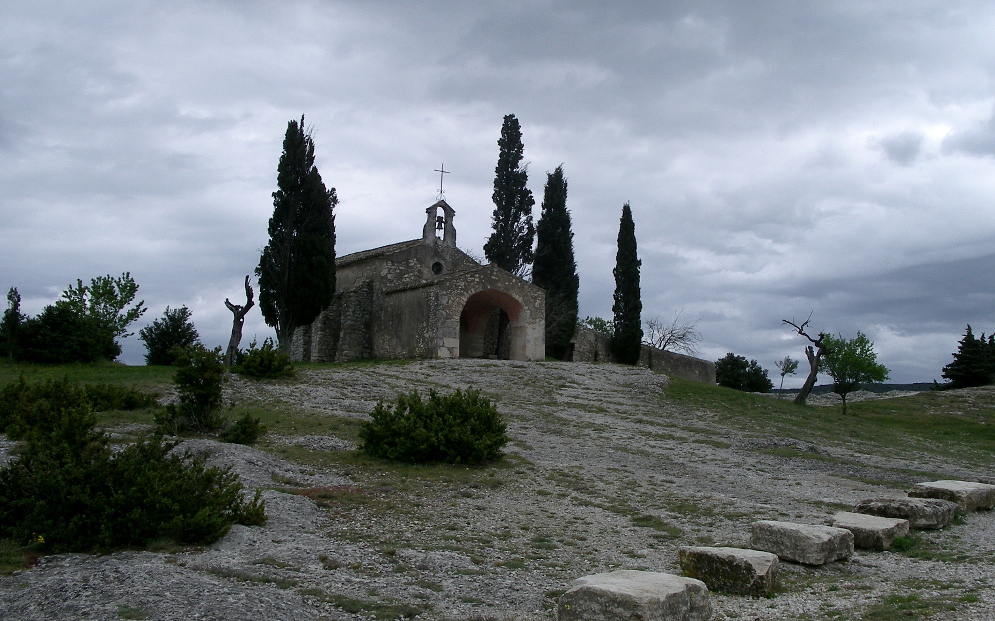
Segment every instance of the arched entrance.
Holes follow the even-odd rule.
[[[468,298],[460,315],[460,357],[468,358],[497,357],[519,360],[526,360],[526,337],[525,314],[523,304],[509,294],[494,288],[475,293]],[[507,321],[500,321],[500,326],[495,326],[495,318],[501,310]],[[489,321],[491,325],[490,331],[488,327]],[[506,343],[506,347],[502,347],[502,343]]]

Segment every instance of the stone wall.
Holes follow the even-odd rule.
[[[300,328],[295,334],[292,355],[294,360],[338,362],[364,358],[411,359],[453,358],[461,356],[461,338],[467,336],[467,350],[480,349],[482,336],[463,329],[467,317],[479,317],[497,308],[504,310],[510,318],[507,328],[508,347],[504,357],[521,360],[542,360],[544,356],[544,290],[491,265],[482,266],[457,248],[441,242],[433,237],[429,242],[414,240],[342,257],[337,261],[337,291],[332,302],[310,326]]]
[[[716,383],[714,362],[643,345],[641,351],[639,365],[670,376],[711,384]],[[610,339],[608,335],[578,324],[572,343],[572,360],[580,362],[613,362],[610,346]]]

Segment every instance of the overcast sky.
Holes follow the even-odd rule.
[[[416,1],[40,1],[0,3],[0,287],[17,286],[27,313],[36,314],[78,278],[131,271],[149,310],[134,331],[172,307],[187,305],[206,345],[226,345],[232,321],[223,299],[243,302],[242,279],[254,270],[264,243],[286,122],[304,115],[315,139],[318,169],[340,199],[336,214],[338,255],[419,237],[426,207],[436,200],[440,163],[448,169],[444,194],[457,213],[458,246],[479,257],[490,228],[492,188],[502,117],[513,112],[521,122],[537,218],[547,171],[565,165],[579,270],[581,315],[610,317],[618,223],[623,202],[631,202],[642,267],[643,318],[671,319],[680,309],[702,332],[701,357],[714,360],[730,351],[759,361],[778,383],[774,362],[788,355],[804,361],[804,340],[780,323],[787,317],[848,338],[865,331],[896,382],[938,380],[968,322],[978,332],[995,330],[992,267],[995,255],[995,3],[978,1],[784,2]],[[245,341],[273,335],[255,308],[247,319]],[[124,362],[142,364],[144,349],[136,335],[124,341]]]

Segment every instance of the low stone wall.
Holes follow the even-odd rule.
[[[714,362],[643,345],[638,365],[667,375],[704,383],[715,384],[716,380]],[[579,362],[613,362],[610,346],[610,337],[606,334],[578,324],[572,343],[572,360]]]

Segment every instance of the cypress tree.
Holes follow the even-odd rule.
[[[492,217],[493,231],[484,246],[485,258],[499,267],[518,276],[522,276],[533,261],[533,246],[535,230],[532,220],[533,195],[527,187],[527,166],[521,165],[524,150],[520,125],[514,114],[504,116],[499,144],[499,158],[495,171],[494,189],[492,197],[495,207]]]
[[[567,184],[561,164],[552,173],[548,173],[540,217],[536,229],[537,240],[532,275],[532,282],[546,291],[545,318],[545,337],[546,355],[560,360],[566,356],[577,323],[579,280],[572,242],[571,218],[566,206]]]
[[[314,163],[314,144],[311,134],[305,131],[303,115],[301,121],[291,120],[288,125],[278,166],[278,190],[273,193],[274,212],[269,222],[269,242],[263,250],[260,262],[255,272],[259,279],[259,304],[266,323],[276,328],[280,349],[288,352],[295,328],[310,324],[331,300],[335,289],[335,237],[333,209],[337,202],[335,188],[327,190]]]
[[[614,317],[614,334],[612,340],[612,348],[616,361],[625,364],[636,364],[639,360],[642,340],[640,278],[639,273],[641,262],[638,258],[634,223],[629,203],[624,203],[618,235],[616,265],[613,272],[616,284],[613,309]]]
[[[971,326],[967,325],[966,333],[959,343],[958,352],[953,354],[954,360],[943,368],[942,376],[950,381],[950,388],[962,388],[986,385],[992,383],[995,375],[995,338],[990,337],[986,340],[984,334],[979,338],[975,337]]]

